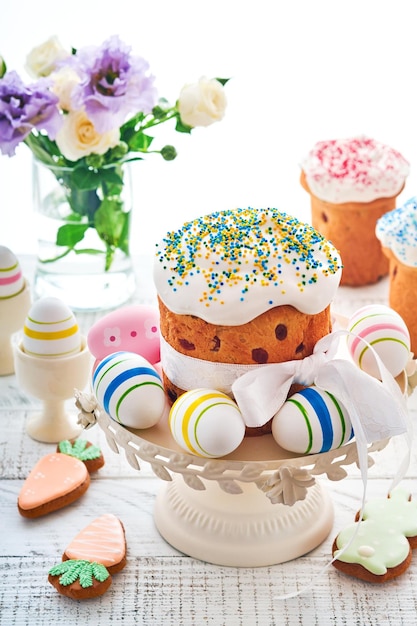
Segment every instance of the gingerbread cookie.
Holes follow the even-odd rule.
[[[42,457],[33,468],[24,483],[19,494],[17,503],[19,512],[25,518],[36,518],[62,508],[72,503],[82,496],[90,485],[90,476],[84,463],[78,459],[64,454],[55,452]]]
[[[68,440],[60,441],[56,451],[77,458],[85,464],[89,473],[92,473],[103,467],[105,461],[100,448],[85,440],[81,439],[78,439],[72,442]]]
[[[332,551],[335,558],[333,565],[339,570],[351,576],[370,582],[383,583],[400,575],[409,567],[412,556],[412,549],[417,548],[417,501],[413,501],[409,493],[397,487],[387,498],[378,498],[367,503],[364,508],[362,521],[358,521],[358,515],[355,523],[340,532],[334,541]]]
[[[84,560],[67,560],[55,566],[49,571],[48,580],[55,587],[59,593],[73,599],[78,600],[86,599],[96,597],[104,594],[111,585],[112,579],[107,569],[101,564]]]
[[[111,584],[113,575],[123,569],[126,564],[126,544],[124,528],[119,519],[111,514],[104,514],[96,519],[79,533],[75,537],[67,547],[62,557],[63,562],[55,566],[49,571],[48,580],[61,594],[74,599],[85,599],[102,595]]]

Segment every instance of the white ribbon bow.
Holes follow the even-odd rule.
[[[317,342],[312,355],[301,360],[272,364],[246,372],[233,383],[232,391],[247,426],[252,427],[262,426],[276,414],[286,400],[291,384],[297,383],[307,386],[313,385],[334,395],[344,406],[348,412],[356,437],[360,436],[361,430],[366,441],[370,443],[406,432],[407,422],[405,400],[396,382],[372,347],[363,340],[375,357],[378,365],[381,381],[361,370],[347,359],[334,359],[340,336],[353,334],[348,331],[340,330],[327,335]]]

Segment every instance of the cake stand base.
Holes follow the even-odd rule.
[[[290,506],[272,503],[254,483],[242,483],[243,494],[229,494],[223,491],[215,481],[203,480],[207,490],[198,491],[187,486],[180,475],[174,475],[172,482],[167,482],[156,498],[154,518],[159,533],[170,545],[189,556],[218,565],[241,567],[255,567],[274,565],[300,557],[321,544],[331,531],[334,517],[332,504],[326,491],[317,483],[308,490],[306,498]]]

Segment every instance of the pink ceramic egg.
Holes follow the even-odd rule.
[[[157,308],[146,305],[131,305],[112,312],[103,317],[92,326],[87,335],[87,343],[90,351],[97,361],[102,359],[117,351],[123,351],[135,353],[143,357],[151,364],[157,364],[160,360],[160,346],[159,313]]]
[[[7,298],[15,296],[23,290],[25,283],[18,260],[12,251],[8,248],[4,246],[0,246],[0,298]]]

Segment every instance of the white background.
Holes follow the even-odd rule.
[[[227,86],[228,110],[223,121],[208,128],[194,130],[190,138],[161,127],[161,144],[173,143],[180,154],[175,162],[165,162],[156,154],[135,165],[135,198],[132,245],[132,253],[152,253],[157,240],[168,230],[180,227],[183,221],[216,210],[245,206],[272,206],[309,221],[309,198],[299,185],[299,162],[317,140],[365,134],[397,148],[411,163],[411,174],[399,202],[417,194],[417,116],[416,97],[417,62],[415,0],[274,0],[155,0],[73,0],[65,3],[54,0],[3,0],[0,13],[0,51],[10,69],[15,69],[29,82],[24,66],[27,52],[55,34],[67,48],[100,43],[112,34],[117,34],[139,54],[149,61],[160,95],[174,102],[183,83],[196,81],[201,75],[232,78]],[[0,242],[18,254],[37,251],[31,196],[31,160],[29,150],[22,144],[13,158],[0,155]]]

